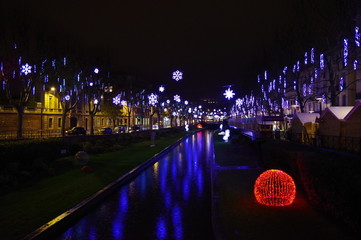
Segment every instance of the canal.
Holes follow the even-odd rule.
[[[185,239],[213,239],[211,216],[211,180],[210,176],[213,152],[212,131],[203,131],[192,135],[187,138],[169,152],[161,157],[156,163],[146,169],[128,184],[121,187],[85,216],[55,239],[60,240],[132,239],[174,239],[178,240]]]

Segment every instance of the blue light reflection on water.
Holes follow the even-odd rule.
[[[199,132],[188,138],[153,165],[145,170],[131,182],[121,188],[73,226],[55,240],[110,239],[161,239],[212,239],[211,214],[210,175],[210,166],[213,155],[213,147],[211,139],[212,132]]]
[[[183,227],[182,214],[180,209],[178,205],[175,205],[173,208],[172,216],[175,239],[179,240],[183,239]]]
[[[116,215],[112,223],[112,228],[113,238],[118,240],[119,239],[124,239],[123,236],[124,232],[123,234],[124,228],[123,223],[126,216],[128,205],[128,195],[127,190],[129,189],[125,186],[120,190],[119,199],[118,212],[117,210]]]
[[[163,216],[162,216],[158,218],[157,225],[156,235],[157,239],[161,240],[166,239],[167,235],[167,233],[166,224]]]

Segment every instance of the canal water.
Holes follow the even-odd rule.
[[[122,239],[131,240],[154,240],[173,239],[177,240],[188,239],[213,239],[211,216],[211,186],[210,173],[214,150],[213,152],[212,131],[203,131],[190,136],[162,157],[153,165],[147,168],[130,183],[123,186],[85,216],[59,236],[55,240],[104,240],[111,239],[118,240]]]

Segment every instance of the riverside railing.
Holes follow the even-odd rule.
[[[60,137],[61,135],[61,130],[27,130],[23,131],[23,138],[41,138],[56,137]],[[0,140],[12,139],[16,139],[17,137],[17,131],[13,130],[15,131],[0,131]]]
[[[299,133],[293,133],[289,140],[300,143],[310,145],[317,147],[337,150],[355,153],[361,153],[361,138],[355,137],[336,136],[322,135],[308,134],[308,136],[305,136],[305,134]]]

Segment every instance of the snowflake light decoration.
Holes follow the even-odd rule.
[[[181,102],[180,96],[179,95],[175,95],[174,97],[174,101],[179,102]]]
[[[230,88],[228,88],[223,95],[224,95],[226,99],[230,100],[235,94]]]
[[[26,63],[26,64],[21,66],[21,72],[25,74],[26,75],[30,73],[31,73],[31,69],[32,67]]]
[[[164,86],[160,86],[159,88],[159,92],[164,92],[165,90]]]
[[[98,74],[99,73],[99,69],[97,68],[95,68],[94,71],[95,74]]]
[[[173,73],[173,77],[172,78],[177,81],[181,80],[183,78],[182,74],[183,76],[183,73],[181,71],[177,70],[174,72]]]
[[[113,102],[115,105],[119,105],[121,102],[120,96],[118,95],[113,98]]]
[[[123,100],[122,99],[120,103],[122,106],[126,106],[127,105],[127,101]]]
[[[70,95],[65,95],[64,99],[67,101],[71,100],[70,99]]]
[[[239,97],[237,100],[236,98],[236,106],[238,106],[238,107],[242,105],[242,101]]]
[[[149,102],[149,104],[154,106],[157,102],[158,104],[158,96],[156,94],[150,93],[152,94],[148,96]]]
[[[189,102],[186,100],[184,102],[185,105],[188,105]]]

